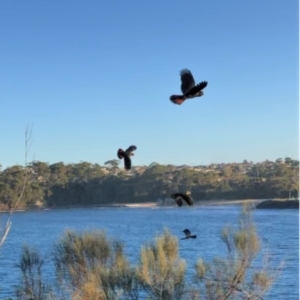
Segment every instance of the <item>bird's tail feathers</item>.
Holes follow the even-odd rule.
[[[174,103],[174,104],[178,104],[179,105],[183,103],[185,101],[186,97],[183,95],[173,95],[171,96],[170,97],[170,101]]]

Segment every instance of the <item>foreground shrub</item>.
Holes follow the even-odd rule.
[[[20,284],[17,288],[16,295],[17,293],[17,299],[21,300],[23,299],[38,300],[42,300],[53,299],[53,296],[51,292],[51,288],[43,282],[42,273],[42,266],[44,262],[41,258],[39,253],[35,250],[25,245],[19,262],[16,266],[20,269],[21,273],[21,280]]]
[[[136,294],[133,290],[136,282],[135,277],[135,271],[130,265],[124,255],[123,244],[119,241],[109,241],[103,231],[96,231],[80,234],[69,231],[62,238],[59,243],[55,246],[54,255],[54,259],[56,267],[57,278],[61,285],[66,286],[71,290],[74,299],[118,299],[122,296]]]
[[[163,299],[167,300],[176,299],[181,299],[184,293],[185,283],[185,274],[186,268],[185,261],[179,258],[178,251],[178,239],[170,234],[166,229],[163,234],[157,237],[154,244],[142,247],[140,257],[140,264],[137,269],[139,279],[142,287],[150,299]]]

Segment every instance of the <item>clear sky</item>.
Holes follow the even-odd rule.
[[[74,163],[85,161],[103,165],[105,161],[116,158],[118,148],[126,148],[133,143],[138,148],[133,159],[133,165],[147,165],[153,162],[164,164],[191,165],[248,160],[259,161],[289,156],[298,159],[298,113],[298,66],[298,1],[276,0],[227,1],[221,0],[202,1],[198,0],[147,1],[55,0],[48,1],[34,0],[18,1],[0,1],[0,163],[4,167],[24,163],[24,136],[26,124],[33,123],[33,144],[28,158],[53,163],[57,162]],[[179,106],[170,102],[169,95],[181,93],[179,72],[183,67],[191,70],[197,82],[208,81],[203,97],[190,100]]]

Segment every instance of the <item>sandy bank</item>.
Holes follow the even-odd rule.
[[[226,205],[240,205],[246,203],[251,203],[256,204],[261,202],[265,200],[266,199],[247,199],[243,200],[208,200],[196,201],[194,202],[194,206],[207,206]],[[149,202],[145,203],[126,203],[118,205],[116,203],[116,206],[122,206],[132,208],[144,208],[161,207],[176,206],[176,204],[172,205],[161,205],[155,202]]]
[[[174,205],[161,205],[156,202],[147,202],[145,203],[118,203],[110,204],[88,205],[74,205],[64,206],[48,207],[44,206],[38,207],[33,207],[18,209],[14,212],[31,211],[48,210],[65,209],[88,208],[149,208],[172,207],[178,207],[174,202]],[[195,207],[208,206],[214,206],[235,205],[241,205],[244,203],[252,203],[255,205],[262,202],[267,199],[246,199],[244,200],[209,200],[195,201],[194,204]],[[3,210],[0,212],[7,212],[9,211]]]

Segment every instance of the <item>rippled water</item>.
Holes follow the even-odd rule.
[[[236,225],[240,209],[240,206],[216,206],[209,207],[156,208],[152,209],[138,208],[123,208],[119,209],[101,208],[48,210],[29,212],[19,212],[14,214],[11,231],[6,241],[0,251],[0,299],[14,296],[14,289],[19,279],[19,271],[15,266],[20,256],[22,245],[26,243],[39,249],[45,257],[45,274],[51,273],[52,266],[50,257],[53,243],[59,238],[66,228],[71,228],[79,231],[98,228],[105,229],[109,236],[119,238],[125,242],[125,250],[132,262],[136,262],[139,256],[140,245],[151,240],[166,227],[170,228],[171,233],[179,237],[183,235],[182,230],[188,228],[199,237],[195,240],[180,241],[180,256],[186,259],[188,266],[192,268],[195,262],[195,257],[201,257],[208,261],[224,252],[224,247],[220,239],[220,231],[226,225]],[[272,263],[277,265],[284,260],[284,268],[278,280],[268,293],[265,299],[299,299],[299,215],[298,210],[254,210],[254,219],[262,241],[262,253],[267,247],[271,253]]]

